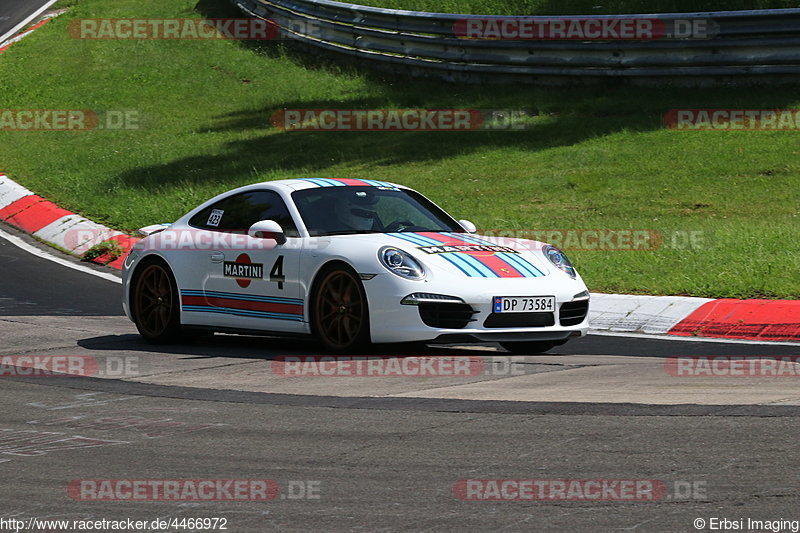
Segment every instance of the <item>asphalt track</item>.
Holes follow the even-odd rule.
[[[53,3],[53,0],[0,0],[0,45],[8,38],[21,29],[20,24],[30,22],[31,18],[41,11],[43,7]]]
[[[594,336],[570,342],[547,356],[514,359],[518,374],[488,371],[508,359],[489,345],[475,348],[429,347],[424,355],[471,356],[487,362],[486,373],[468,378],[285,378],[275,357],[319,354],[313,344],[268,338],[219,335],[192,343],[161,348],[144,344],[120,312],[118,284],[39,259],[0,238],[0,355],[62,354],[92,357],[100,364],[99,376],[0,378],[0,531],[8,518],[94,519],[227,518],[227,531],[712,531],[710,519],[800,520],[796,441],[800,422],[800,389],[795,378],[724,378],[692,380],[665,377],[664,361],[672,355],[795,355],[798,346],[700,342]],[[269,479],[281,488],[273,501],[79,501],[66,490],[72,479]],[[667,488],[667,495],[657,501],[462,501],[453,487],[465,479],[607,480],[649,480]],[[692,525],[698,517],[707,521],[699,530]],[[119,361],[135,364],[121,372]]]

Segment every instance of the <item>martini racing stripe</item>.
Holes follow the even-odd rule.
[[[180,291],[182,295],[197,296],[214,296],[224,298],[232,298],[236,299],[257,301],[279,303],[293,304],[302,306],[304,301],[296,298],[275,297],[234,293],[215,291],[193,290],[185,289]]]
[[[479,261],[498,277],[505,278],[533,277],[526,271],[521,271],[506,261],[498,257],[495,253],[487,254],[484,252],[464,252],[462,256],[469,256]],[[445,243],[452,245],[464,245],[475,244],[465,240],[454,237],[453,234],[439,233],[434,235]]]
[[[487,266],[503,273],[507,273],[507,269],[501,264],[504,263],[512,268],[521,276],[513,275],[502,275],[499,277],[535,277],[544,276],[543,272],[519,254],[511,252],[496,252],[491,255],[486,255],[481,252],[475,252],[475,257],[484,259]],[[496,243],[472,235],[451,233],[439,233],[448,239],[447,244],[479,244],[483,245],[496,246]]]
[[[528,261],[517,254],[506,252],[487,253],[483,251],[464,251],[460,252],[447,252],[438,254],[456,267],[469,277],[499,278],[539,277],[544,275],[541,271]],[[474,244],[494,246],[492,242],[471,236],[451,233],[410,233],[392,233],[388,235],[419,246],[465,245]]]
[[[542,276],[545,274],[531,263],[516,254],[501,252],[496,254],[496,256],[502,259],[516,268],[520,272],[525,272],[530,275],[525,277],[537,277]]]
[[[471,256],[454,253],[445,253],[440,255],[469,277],[499,277],[493,272],[478,261],[474,260]],[[389,235],[406,241],[419,246],[434,246],[441,245],[441,242],[415,233],[391,233]]]
[[[304,181],[312,183],[320,187],[354,186],[370,186],[397,189],[397,187],[391,183],[374,180],[364,180],[348,178],[300,178],[300,181]]]
[[[455,266],[459,270],[469,277],[486,277],[481,275],[479,271],[461,266],[458,262],[447,256],[443,255],[442,257]]]
[[[441,245],[441,242],[413,233],[391,233],[387,235],[397,238],[402,239],[417,245],[424,246],[432,246]]]
[[[464,255],[456,253],[445,253],[440,255],[469,277],[499,277],[498,275],[487,268],[479,261],[468,255]],[[433,246],[442,245],[441,241],[430,238],[420,234],[412,233],[392,233],[391,236],[402,239],[419,246]]]
[[[217,313],[260,318],[299,321],[303,321],[303,300],[291,298],[273,297],[214,291],[190,290],[181,290],[181,302],[183,311]]]
[[[477,244],[488,245],[494,245],[498,244],[485,239],[482,239],[473,235],[464,234],[442,233],[445,235],[451,236],[456,236],[455,238],[465,241]]]
[[[482,277],[500,277],[499,275],[476,258],[468,254],[456,253],[451,254],[444,254],[445,259],[458,266],[460,265],[462,270],[473,271]]]
[[[544,274],[542,271],[528,261],[524,259],[517,254],[501,252],[495,254],[502,259],[512,264],[520,271],[525,270],[534,277],[543,276]],[[463,235],[457,234],[462,240],[475,243],[475,244],[492,245],[497,244],[487,240],[471,235]]]
[[[334,180],[325,178],[304,178],[299,180],[309,182],[318,186],[321,187],[346,186],[344,184]]]
[[[257,312],[244,310],[224,308],[217,308],[202,306],[189,306],[185,305],[181,308],[185,311],[194,312],[204,312],[222,314],[228,314],[232,315],[258,318],[297,321],[303,321],[302,316],[297,316],[275,313]]]
[[[470,257],[479,262],[491,271],[496,277],[507,278],[520,278],[539,277],[545,275],[528,261],[518,254],[511,252],[501,252],[487,253],[483,251],[465,251],[456,253],[463,257]],[[460,246],[465,245],[478,245],[496,246],[492,242],[468,235],[452,233],[438,233],[428,232],[420,235],[439,241],[440,245]]]
[[[374,180],[360,180],[370,185],[378,187],[393,188],[391,189],[399,190],[399,188],[395,185],[391,183],[387,182],[380,181]]]
[[[333,178],[328,178],[333,181],[337,182],[346,186],[368,186],[369,184],[364,181],[358,179],[344,178],[335,179]]]

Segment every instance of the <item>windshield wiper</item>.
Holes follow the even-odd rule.
[[[327,232],[321,233],[313,236],[326,236],[349,235],[364,234],[368,234],[383,233],[376,230],[341,230],[343,231]]]

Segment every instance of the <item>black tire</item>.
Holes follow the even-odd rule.
[[[316,278],[311,303],[311,328],[314,335],[327,351],[334,353],[359,353],[370,345],[369,313],[365,290],[357,274],[345,264],[333,264],[322,269]]]
[[[520,355],[532,355],[541,354],[548,351],[557,345],[562,343],[551,341],[522,341],[520,342],[501,342],[500,345],[509,352]]]
[[[132,284],[131,299],[132,313],[136,327],[140,334],[149,344],[165,344],[175,342],[181,336],[180,309],[179,294],[174,277],[166,264],[160,260],[150,260],[138,268]]]

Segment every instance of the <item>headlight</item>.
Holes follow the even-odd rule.
[[[542,250],[544,254],[551,263],[574,279],[576,276],[576,272],[574,268],[571,264],[565,253],[551,245],[545,245]]]
[[[420,263],[407,253],[396,248],[390,247],[383,247],[379,252],[379,257],[383,265],[394,274],[407,279],[418,280],[424,278],[425,272]]]

